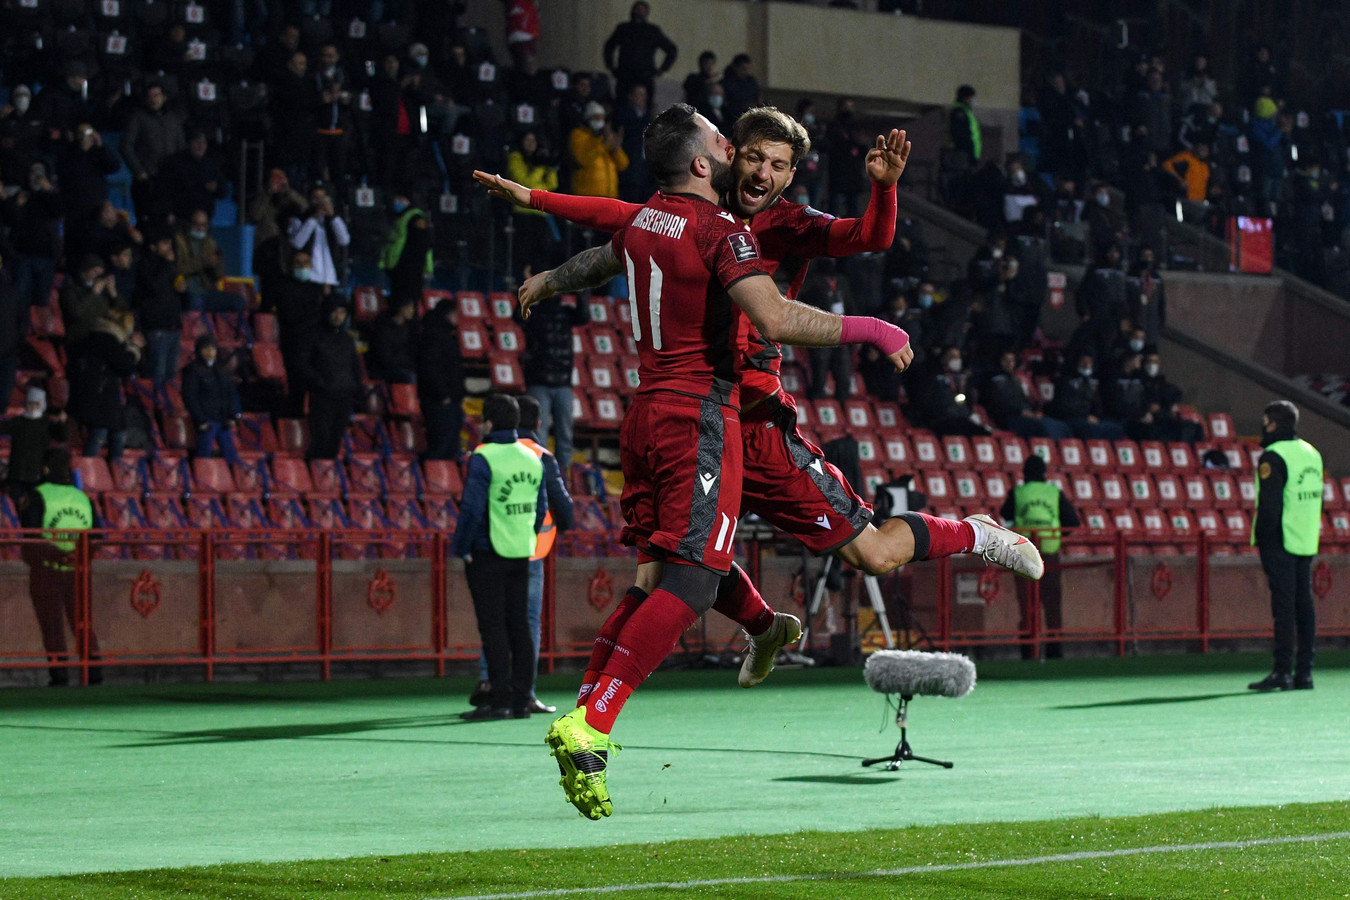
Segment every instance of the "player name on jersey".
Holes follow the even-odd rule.
[[[687,219],[662,210],[644,207],[638,214],[631,225],[662,236],[679,239],[687,224]]]

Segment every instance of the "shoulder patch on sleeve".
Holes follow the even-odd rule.
[[[836,217],[828,213],[816,209],[808,205],[804,205],[802,208],[802,212],[808,216],[819,217],[829,220],[835,219]]]
[[[1259,467],[1258,472],[1260,479],[1267,479],[1271,474],[1272,469],[1270,463],[1266,462],[1262,462]]]
[[[759,258],[758,248],[751,234],[747,232],[737,232],[727,236],[727,240],[731,246],[735,260],[741,262]]]

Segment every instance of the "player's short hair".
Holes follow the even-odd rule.
[[[1297,426],[1299,415],[1298,409],[1292,402],[1285,400],[1277,400],[1267,405],[1263,411],[1264,415],[1281,430],[1291,430]]]
[[[493,430],[514,430],[518,428],[520,419],[520,411],[518,402],[516,398],[505,394],[492,394],[485,397],[483,409],[483,420],[491,423]]]
[[[519,410],[519,416],[518,429],[522,431],[535,432],[538,428],[540,417],[540,402],[535,397],[528,395],[522,395],[516,398]]]
[[[666,189],[682,181],[687,175],[692,161],[704,152],[703,138],[698,125],[696,109],[688,104],[678,103],[667,108],[648,125],[643,135],[643,150],[650,171],[659,188]]]
[[[737,150],[762,143],[785,143],[791,148],[793,168],[810,151],[811,141],[804,126],[787,114],[770,105],[749,109],[739,117],[733,127],[732,139]]]

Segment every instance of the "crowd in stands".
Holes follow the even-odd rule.
[[[485,356],[466,354],[459,302],[430,287],[442,226],[484,230],[471,216],[471,170],[499,171],[528,187],[644,201],[654,187],[640,149],[657,82],[686,58],[639,1],[602,47],[606,73],[541,69],[535,55],[540,15],[531,0],[503,2],[510,60],[497,60],[481,31],[459,26],[466,4],[412,0],[377,3],[64,3],[36,0],[0,12],[6,58],[0,68],[0,215],[0,398],[48,387],[47,405],[73,419],[37,414],[53,438],[114,459],[157,427],[145,418],[181,413],[195,429],[184,450],[238,460],[242,427],[307,419],[307,455],[329,460],[351,449],[352,415],[389,412],[411,389],[419,435],[401,448],[435,460],[460,458],[467,374],[537,396],[542,406],[540,440],[552,437],[565,472],[574,452],[574,333],[592,324],[587,299],[547,304],[496,333],[519,333],[519,383],[497,378]],[[983,148],[972,87],[958,92],[943,175],[945,198],[989,230],[989,240],[959,277],[938,281],[919,225],[902,217],[889,253],[813,263],[800,299],[826,309],[881,314],[907,330],[920,353],[903,381],[872,351],[827,350],[798,353],[784,371],[803,396],[847,402],[861,385],[880,404],[899,403],[912,423],[941,435],[986,435],[996,428],[1027,437],[1200,441],[1202,427],[1186,418],[1156,346],[1167,308],[1152,227],[1180,198],[1187,217],[1212,224],[1232,211],[1277,212],[1282,230],[1314,224],[1322,247],[1339,244],[1343,191],[1317,166],[1341,167],[1318,120],[1281,108],[1275,68],[1232,99],[1243,115],[1230,117],[1201,69],[1170,88],[1158,59],[1142,63],[1120,98],[1073,89],[1056,73],[1026,116],[1026,151],[1000,164]],[[874,132],[845,97],[826,115],[808,98],[794,110],[813,141],[786,196],[841,216],[862,215],[870,188],[862,165]],[[684,97],[728,133],[737,116],[761,101],[751,56],[701,53],[683,83]],[[1040,327],[1048,263],[1093,256],[1076,301],[1082,324],[1066,343],[1046,341]],[[506,287],[565,258],[560,223],[534,209],[509,212],[516,249]],[[240,209],[254,227],[252,272],[227,271],[219,230]],[[256,196],[233,173],[243,143],[263,143]],[[375,264],[388,284],[352,291],[355,265]]]

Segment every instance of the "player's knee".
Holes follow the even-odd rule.
[[[715,603],[717,590],[721,576],[700,566],[679,564],[667,564],[660,585],[661,589],[676,596],[697,613],[701,615],[707,612]]]

